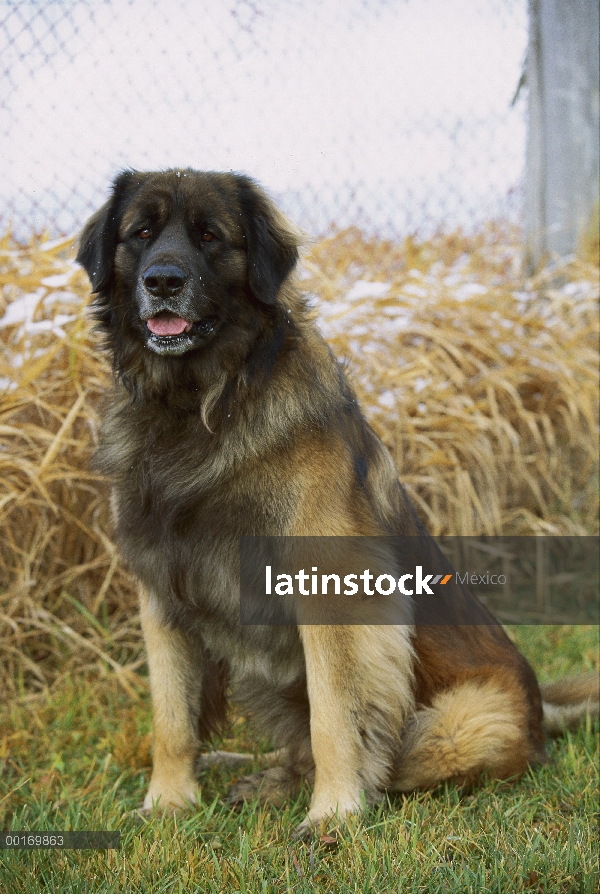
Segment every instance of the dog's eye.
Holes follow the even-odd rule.
[[[209,231],[203,231],[201,237],[202,241],[207,242],[211,242],[214,238],[214,234]]]
[[[143,227],[137,234],[139,238],[143,240],[150,238],[151,234],[151,229],[147,227]]]

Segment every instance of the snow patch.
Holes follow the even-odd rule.
[[[67,285],[73,275],[74,271],[70,271],[70,272],[48,276],[41,280],[43,286],[47,286],[52,288],[56,288]]]
[[[36,308],[46,293],[46,289],[40,288],[33,292],[24,294],[9,303],[5,313],[0,319],[0,329],[22,323],[31,324]]]
[[[391,283],[372,282],[358,279],[346,295],[347,301],[353,301],[364,298],[371,297],[381,297],[387,293],[391,287]]]
[[[396,402],[396,398],[392,391],[386,390],[379,395],[378,400],[378,404],[382,407],[389,409],[395,408]]]
[[[456,299],[461,301],[466,300],[476,295],[481,295],[488,292],[488,288],[478,283],[464,283],[454,291],[454,296]]]

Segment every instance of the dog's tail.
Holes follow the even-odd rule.
[[[544,683],[540,684],[543,706],[543,720],[545,728],[550,735],[556,735],[579,724],[588,713],[592,718],[599,716],[600,694],[600,678],[596,671],[585,675],[573,678],[567,678],[551,683]]]

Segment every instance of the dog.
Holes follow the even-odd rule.
[[[370,538],[427,538],[386,448],[368,425],[341,368],[318,331],[293,275],[302,238],[260,187],[248,176],[188,170],[147,173],[126,170],[115,179],[109,200],[82,229],[77,259],[90,276],[96,321],[113,364],[114,386],[104,413],[97,463],[110,480],[118,546],[139,584],[141,620],[147,653],[153,708],[153,772],[143,808],[177,809],[195,803],[200,746],[224,725],[228,700],[241,704],[278,746],[266,770],[238,781],[229,796],[234,803],[253,796],[281,804],[306,778],[314,785],[309,809],[297,835],[355,812],[384,792],[430,788],[445,780],[471,785],[484,773],[502,779],[520,776],[530,764],[544,760],[543,717],[554,731],[598,707],[598,680],[590,676],[540,688],[533,670],[489,613],[466,591],[460,595],[476,623],[418,623],[407,595],[400,623],[358,623],[352,612],[338,624],[321,615],[316,622],[293,602],[289,624],[240,624],[240,542],[242,538],[334,538],[342,544]],[[397,569],[393,548],[383,559]]]

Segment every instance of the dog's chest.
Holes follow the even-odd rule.
[[[113,481],[113,505],[119,546],[134,574],[160,603],[170,622],[188,631],[195,630],[214,656],[227,660],[236,678],[271,677],[280,658],[283,669],[289,664],[289,655],[298,653],[299,668],[303,657],[296,630],[240,625],[240,536],[280,533],[286,530],[288,516],[293,512],[293,495],[275,500],[276,484],[269,476],[275,474],[265,462],[256,473],[256,462],[246,464],[242,461],[233,462],[225,444],[220,449],[206,450],[206,442],[195,444],[186,427],[147,427],[135,416],[126,420],[129,432],[113,418],[105,420],[105,452],[109,452],[109,472]]]
[[[226,662],[229,668],[231,685],[235,689],[243,683],[252,679],[261,680],[271,687],[286,688],[305,675],[304,654],[297,628],[290,626],[244,626],[238,623],[235,627],[210,623],[202,626],[200,634],[202,641],[213,656]]]

